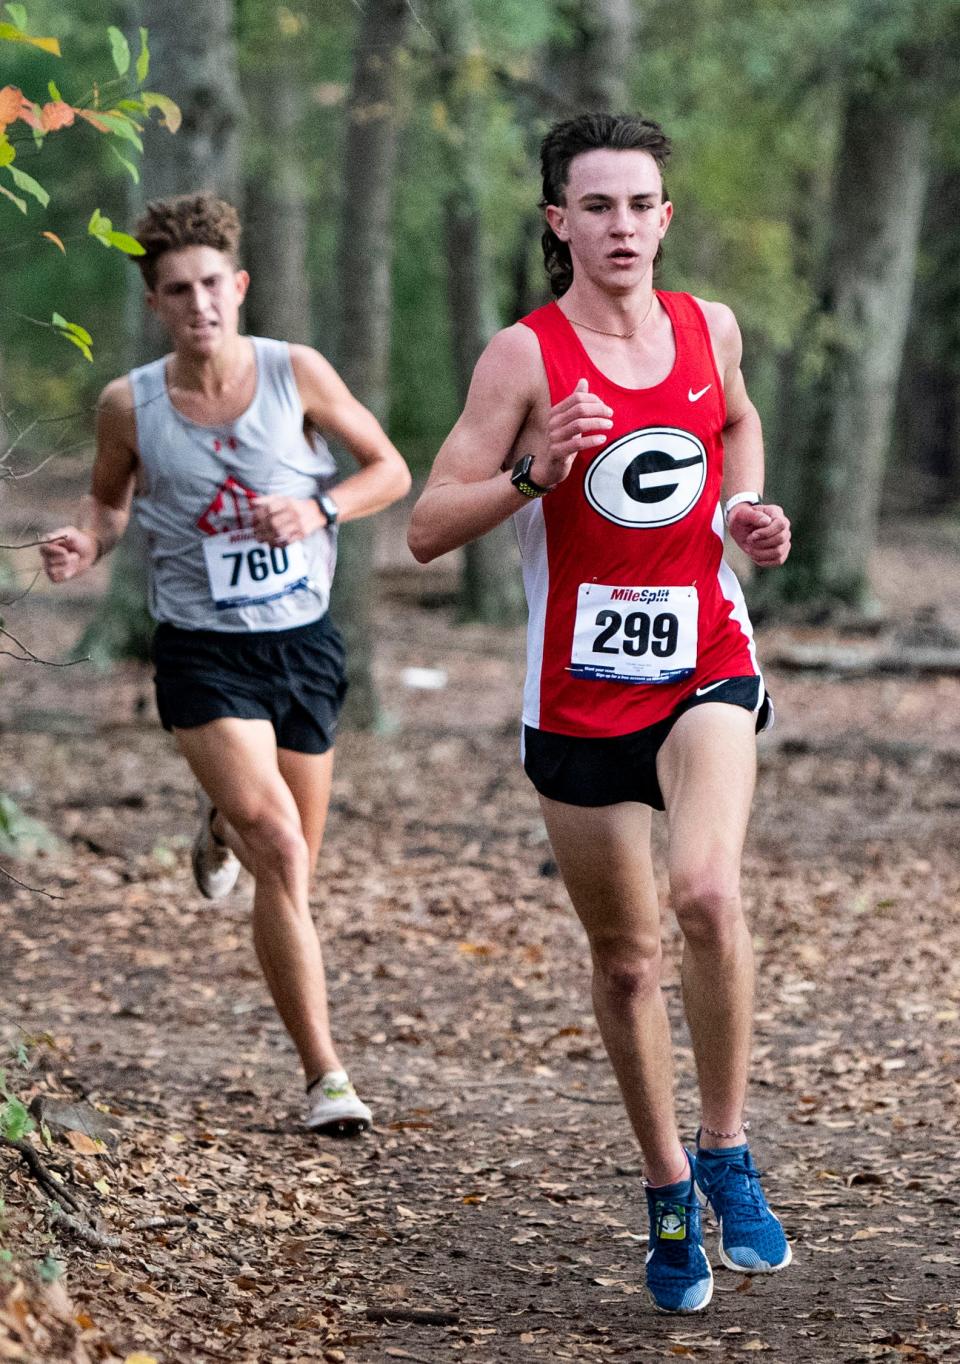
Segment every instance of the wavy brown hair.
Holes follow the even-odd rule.
[[[156,287],[157,262],[165,253],[193,246],[207,246],[225,254],[237,269],[241,226],[237,210],[231,204],[208,193],[198,193],[151,201],[136,225],[134,234],[146,253],[135,258],[149,290]]]
[[[601,113],[586,113],[554,125],[543,139],[540,151],[543,186],[542,209],[549,205],[564,206],[570,165],[575,156],[595,149],[640,150],[650,154],[662,173],[670,155],[671,142],[659,124],[638,115]],[[546,225],[541,238],[545,265],[554,297],[561,297],[572,284],[573,268],[569,247]],[[657,253],[654,263],[656,268],[662,259],[662,247]],[[668,198],[665,185],[662,197]]]

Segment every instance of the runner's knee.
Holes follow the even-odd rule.
[[[660,988],[662,957],[660,940],[659,934],[639,939],[602,939],[591,944],[594,970],[594,989],[602,992],[606,999],[616,1004],[628,1006],[631,1002],[644,1000]]]
[[[739,930],[742,919],[740,895],[737,880],[708,870],[698,875],[688,875],[671,881],[671,897],[677,920],[685,939],[694,946],[722,949],[730,945]]]
[[[299,825],[292,820],[281,818],[272,812],[268,815],[256,815],[247,820],[241,818],[234,820],[234,826],[253,856],[257,872],[271,872],[281,874],[290,870],[301,870],[308,866],[310,854],[306,839]]]

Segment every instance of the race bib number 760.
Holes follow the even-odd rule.
[[[584,583],[579,588],[570,670],[575,676],[628,683],[649,684],[673,682],[691,674],[697,665],[698,599],[695,587],[636,587]]]
[[[302,543],[298,541],[284,547],[270,546],[257,541],[251,530],[228,531],[205,538],[203,548],[212,598],[218,610],[265,603],[307,586],[308,578],[306,559]]]

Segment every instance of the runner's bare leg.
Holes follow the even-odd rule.
[[[723,704],[702,704],[681,715],[659,753],[658,773],[667,806],[671,899],[685,940],[682,968],[684,1002],[697,1065],[704,1127],[734,1135],[726,1140],[704,1133],[701,1145],[717,1147],[737,1145],[745,1139],[740,1129],[744,1111],[752,1032],[754,972],[752,941],[742,911],[740,892],[741,858],[755,782],[756,756],[754,715],[742,708]]]
[[[342,1068],[331,1038],[321,948],[308,903],[310,874],[323,830],[318,815],[327,808],[334,752],[318,756],[278,752],[273,729],[268,721],[229,719],[175,732],[180,747],[195,774],[228,826],[226,836],[235,829],[254,875],[253,936],[258,957],[276,1007],[297,1048],[308,1083],[322,1073]],[[281,763],[297,788],[307,813],[308,833],[290,785],[281,770]],[[316,774],[317,791],[309,802],[306,798],[307,772]]]
[[[669,1026],[661,986],[661,925],[655,883],[649,850],[651,811],[641,804],[626,803],[598,808],[577,807],[540,797],[549,836],[567,889],[588,937],[593,961],[593,1001],[600,1032],[618,1080],[628,1114],[643,1153],[648,1181],[655,1185],[668,1184],[685,1177],[686,1165],[676,1126]]]

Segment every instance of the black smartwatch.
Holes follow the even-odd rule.
[[[538,484],[529,475],[535,457],[531,454],[526,454],[520,458],[514,466],[511,475],[511,484],[525,497],[531,499],[538,499],[550,492],[553,488]]]
[[[326,528],[332,528],[337,524],[339,513],[337,505],[327,492],[322,492],[314,495],[314,499],[317,503],[326,519]]]

